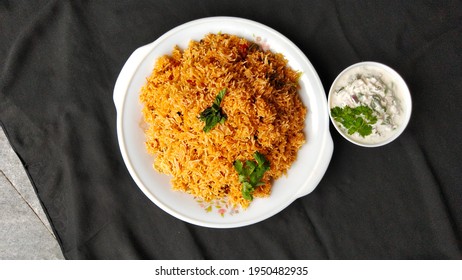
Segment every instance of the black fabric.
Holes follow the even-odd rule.
[[[258,1],[239,0],[225,1],[53,1],[1,0],[0,5],[0,120],[12,145],[22,160],[52,225],[66,258],[71,259],[462,259],[462,254],[462,135],[462,3],[458,1]],[[209,16],[237,16],[261,22],[286,35],[306,54],[316,69],[327,92],[337,74],[352,63],[368,60],[382,62],[397,70],[407,82],[412,94],[413,112],[408,128],[396,141],[383,147],[370,149],[356,146],[346,141],[331,127],[334,144],[334,155],[325,176],[313,193],[296,201],[280,213],[255,225],[232,229],[212,229],[195,226],[175,219],[150,202],[135,185],[126,169],[119,150],[116,135],[116,114],[112,99],[114,83],[125,61],[136,48],[153,41],[169,30],[188,21]]]

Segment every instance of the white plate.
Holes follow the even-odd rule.
[[[229,17],[211,17],[188,22],[173,29],[149,44],[138,48],[129,58],[121,71],[115,85],[113,97],[117,112],[117,131],[119,144],[124,161],[131,175],[138,186],[156,205],[168,213],[184,221],[201,226],[220,228],[229,228],[249,225],[264,220],[281,211],[296,199],[306,195],[314,190],[324,175],[333,153],[333,144],[329,129],[329,119],[325,92],[316,71],[303,53],[288,39],[276,31],[262,24],[245,19]],[[233,210],[199,203],[190,195],[172,190],[169,176],[157,173],[152,167],[153,159],[145,150],[145,136],[140,124],[142,120],[141,110],[142,106],[139,101],[139,92],[146,79],[151,74],[156,58],[170,53],[176,44],[183,49],[187,47],[190,40],[201,40],[206,34],[219,32],[232,34],[255,41],[259,38],[274,52],[281,52],[288,60],[291,67],[303,73],[300,79],[300,94],[304,104],[308,109],[305,130],[307,141],[298,152],[298,158],[291,167],[286,177],[282,177],[275,181],[269,198],[255,198],[250,207],[237,213]]]

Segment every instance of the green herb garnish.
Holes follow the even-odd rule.
[[[362,105],[357,107],[353,107],[346,106],[342,108],[337,106],[331,109],[331,114],[335,121],[339,122],[346,128],[349,135],[353,135],[356,131],[358,133],[363,137],[372,134],[372,127],[371,125],[377,123],[377,117],[373,115],[373,110],[367,106]]]
[[[234,163],[234,167],[237,172],[239,176],[239,180],[242,184],[241,192],[245,200],[253,200],[253,193],[256,187],[266,184],[261,181],[263,177],[265,172],[270,169],[270,162],[262,155],[257,150],[254,154],[255,161],[248,160],[244,163],[238,159]]]
[[[223,112],[220,106],[222,100],[226,92],[226,88],[223,88],[218,94],[215,99],[215,100],[212,105],[204,110],[200,115],[200,120],[205,121],[205,125],[203,129],[203,131],[207,133],[208,132],[219,123],[223,124],[227,118],[227,117]]]

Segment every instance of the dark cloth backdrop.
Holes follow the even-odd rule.
[[[458,1],[269,1],[234,0],[230,1],[54,1],[0,0],[0,120],[14,149],[22,160],[55,232],[65,257],[73,259],[462,259],[462,216],[462,3]],[[136,48],[153,41],[169,30],[188,21],[211,16],[237,16],[260,22],[283,33],[304,52],[316,69],[327,92],[337,74],[353,63],[369,60],[385,63],[398,71],[407,82],[412,94],[413,106],[412,118],[404,134],[388,146],[370,149],[353,145],[345,140],[330,126],[334,142],[334,155],[325,176],[313,193],[296,201],[277,215],[254,225],[232,229],[211,229],[188,224],[165,213],[144,196],[132,180],[121,157],[116,136],[116,113],[112,99],[114,83],[125,61]]]

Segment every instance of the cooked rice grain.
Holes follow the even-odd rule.
[[[235,160],[253,160],[253,154],[258,150],[270,161],[271,167],[263,177],[264,185],[257,188],[253,195],[257,197],[264,197],[270,194],[272,181],[285,174],[296,158],[297,152],[306,139],[303,132],[306,110],[298,94],[300,73],[291,69],[283,55],[262,50],[259,46],[245,39],[226,34],[209,34],[199,41],[191,41],[187,49],[183,51],[176,46],[171,54],[158,59],[151,75],[141,90],[140,99],[144,106],[142,112],[148,127],[145,132],[147,151],[154,156],[154,168],[159,172],[171,175],[173,189],[183,191],[207,201],[225,198],[232,204],[246,208],[250,202],[242,197],[241,184],[238,179],[238,175],[233,166]],[[219,91],[225,88],[228,89],[221,104],[223,112],[227,115],[226,123],[215,126],[208,134],[203,132],[204,122],[199,119],[199,114],[212,104]]]

